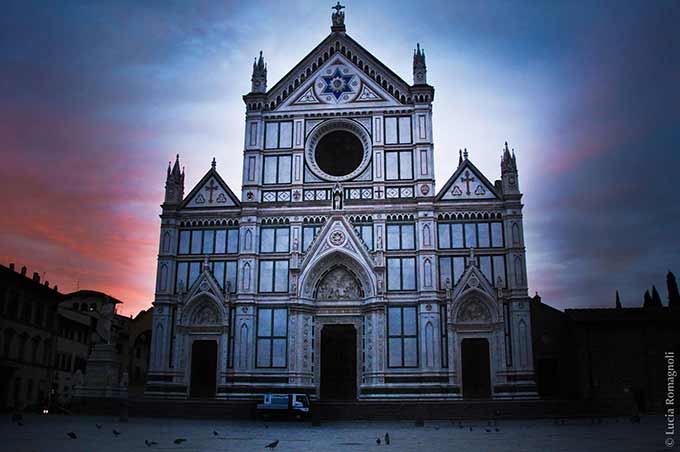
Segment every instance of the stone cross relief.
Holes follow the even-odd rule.
[[[219,186],[215,184],[214,180],[210,180],[210,185],[206,186],[206,191],[210,192],[209,193],[209,201],[207,202],[212,203],[213,201],[213,193],[218,190]]]
[[[469,171],[467,171],[466,169],[464,177],[460,180],[466,184],[466,194],[469,195],[471,194],[470,187],[470,182],[472,182],[476,179],[473,177],[471,177]]]

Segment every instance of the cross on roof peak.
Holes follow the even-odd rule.
[[[345,6],[341,5],[339,1],[338,1],[336,5],[333,7],[331,8],[336,10],[336,13],[339,13],[343,8],[344,10]]]

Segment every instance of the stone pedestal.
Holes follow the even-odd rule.
[[[80,399],[127,399],[128,391],[126,377],[126,372],[121,380],[120,367],[116,351],[115,346],[110,344],[95,344],[88,359],[84,381],[79,383],[75,388],[75,398]]]

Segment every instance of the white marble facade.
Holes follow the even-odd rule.
[[[249,397],[266,392],[306,392],[318,397],[322,378],[322,331],[329,325],[351,325],[356,333],[355,396],[360,399],[456,399],[464,397],[522,398],[536,396],[531,345],[531,325],[527,287],[521,196],[514,153],[504,147],[499,180],[492,184],[464,154],[441,191],[435,192],[432,126],[433,87],[427,84],[424,50],[418,48],[413,57],[413,85],[401,79],[345,33],[344,14],[335,11],[330,35],[273,87],[268,90],[263,55],[253,64],[252,91],[243,97],[246,107],[242,189],[240,201],[220,177],[215,163],[186,197],[178,159],[168,173],[162,215],[151,356],[147,396],[182,399],[200,392],[195,373],[207,367],[191,354],[195,341],[216,341],[217,356],[207,366],[215,381],[201,377],[209,398],[228,399]],[[470,379],[488,376],[488,387]],[[467,366],[479,369],[464,378]]]

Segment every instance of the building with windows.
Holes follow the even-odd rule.
[[[44,405],[48,399],[54,379],[53,365],[58,335],[57,309],[62,297],[55,285],[52,289],[47,281],[41,282],[40,273],[34,272],[32,277],[28,277],[26,266],[22,267],[20,272],[15,271],[13,263],[8,267],[0,265],[0,410],[19,409],[27,407]]]
[[[267,70],[262,53],[253,65],[251,91],[242,97],[246,105],[242,187],[240,200],[218,174],[216,160],[186,197],[179,156],[168,170],[162,212],[147,396],[167,398],[204,397],[222,399],[248,398],[266,392],[303,392],[322,399],[403,399],[518,398],[536,397],[520,193],[516,158],[506,144],[502,151],[500,179],[492,183],[476,168],[465,151],[460,153],[458,166],[440,190],[435,190],[432,125],[435,88],[428,84],[424,51],[418,45],[413,56],[413,84],[403,80],[347,34],[341,4],[332,15],[331,33],[270,89],[267,85]]]
[[[93,345],[104,342],[113,344],[120,376],[127,372],[131,394],[137,395],[142,392],[148,366],[151,330],[152,309],[140,312],[134,319],[116,314],[115,307],[122,302],[104,293],[90,290],[81,290],[67,294],[59,293],[57,286],[52,287],[36,272],[29,278],[25,265],[17,272],[13,263],[7,267],[0,265],[0,410],[41,409],[48,405],[69,406],[73,403],[77,385],[82,385],[92,353]]]

